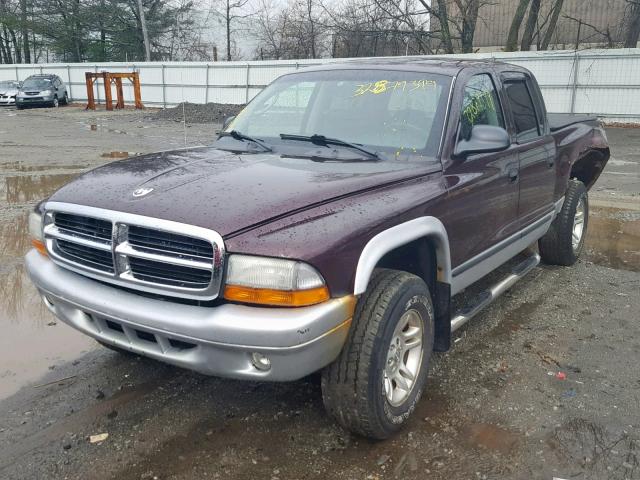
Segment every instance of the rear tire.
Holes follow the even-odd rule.
[[[363,436],[375,439],[385,439],[400,430],[414,410],[425,386],[434,339],[434,312],[428,288],[424,281],[415,275],[395,270],[377,269],[372,276],[367,292],[358,301],[348,339],[338,359],[323,370],[321,383],[324,405],[331,416],[346,429]]]
[[[545,263],[557,265],[570,266],[577,261],[584,247],[588,223],[589,206],[587,189],[583,183],[573,178],[569,183],[562,208],[553,222],[547,233],[539,240],[538,244],[541,257]]]
[[[69,104],[68,95],[66,92],[65,93],[61,102],[61,105],[66,106]]]

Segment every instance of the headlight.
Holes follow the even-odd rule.
[[[319,303],[329,298],[329,292],[321,275],[312,267],[304,263],[291,260],[241,255],[231,255],[228,260],[226,284],[224,295],[225,299],[238,302],[282,306],[304,306]]]
[[[32,246],[40,253],[46,257],[47,253],[45,245],[43,241],[42,228],[42,217],[39,212],[33,211],[29,215],[28,222],[29,234],[30,234]]]

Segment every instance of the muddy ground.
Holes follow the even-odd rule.
[[[127,154],[209,143],[213,136],[215,125],[183,125],[149,116],[149,112],[89,112],[74,107],[0,112],[0,479],[198,479],[202,478],[337,479],[419,478],[442,479],[640,479],[640,157],[640,129],[608,129],[613,157],[591,195],[592,214],[585,258],[572,268],[541,266],[458,333],[452,351],[434,357],[429,388],[410,424],[400,435],[387,442],[372,442],[350,435],[335,425],[324,415],[317,378],[286,384],[249,383],[206,377],[140,358],[123,356],[102,348],[54,319],[43,307],[23,273],[22,255],[27,249],[26,214],[36,202],[83,171]],[[89,436],[109,433],[103,442],[90,443]]]

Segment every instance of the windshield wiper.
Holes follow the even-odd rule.
[[[237,140],[242,141],[247,141],[252,142],[260,146],[263,150],[270,153],[273,149],[261,140],[249,136],[235,130],[232,130],[227,132],[221,132],[217,138],[226,137],[231,137]]]
[[[319,135],[315,134],[310,136],[290,134],[280,134],[280,138],[284,140],[290,140],[307,141],[320,146],[324,146],[333,145],[347,147],[361,152],[367,155],[372,159],[381,160],[381,159],[377,153],[359,145],[339,139],[326,137],[323,135]]]

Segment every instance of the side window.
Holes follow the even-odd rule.
[[[487,74],[480,74],[472,77],[467,83],[465,87],[461,114],[460,131],[460,138],[469,139],[473,125],[490,125],[494,126],[505,127],[503,115],[495,87],[491,77]]]
[[[518,142],[524,142],[540,136],[539,126],[533,101],[528,88],[524,80],[522,81],[510,81],[505,83],[506,94],[509,102],[513,117]]]

